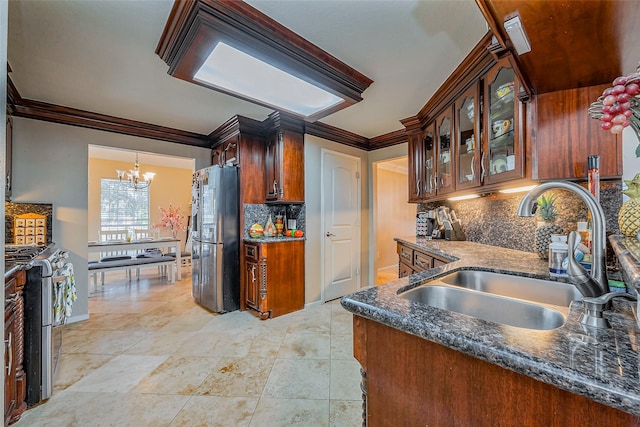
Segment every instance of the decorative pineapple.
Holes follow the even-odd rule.
[[[551,234],[562,234],[563,230],[560,226],[554,223],[557,216],[556,205],[555,207],[556,195],[545,196],[543,195],[537,200],[538,206],[538,214],[544,222],[540,222],[536,231],[535,242],[536,251],[539,257],[543,259],[548,259],[548,248],[551,241]]]
[[[635,175],[633,179],[625,182],[629,188],[622,192],[631,198],[623,204],[618,214],[618,223],[620,230],[624,235],[635,237],[640,229],[640,173]]]

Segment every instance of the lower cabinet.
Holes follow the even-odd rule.
[[[254,242],[244,242],[244,258],[243,281],[245,288],[245,301],[247,308],[257,311],[261,319],[271,318],[286,314],[304,308],[304,240],[294,241]]]
[[[363,424],[368,427],[387,426],[466,426],[481,427],[512,426],[579,427],[597,425],[623,427],[639,426],[640,418],[537,380],[377,322],[355,315],[353,320],[354,334],[354,356],[362,366]]]
[[[421,251],[410,247],[402,243],[398,242],[397,245],[397,251],[399,258],[399,278],[406,277],[417,272],[426,270],[446,264],[449,262],[430,253]]]
[[[4,425],[6,426],[19,420],[22,414],[26,409],[26,377],[23,367],[24,341],[24,306],[22,292],[26,279],[25,270],[20,270],[5,279],[5,305],[4,328],[5,361],[4,366],[4,378],[5,382],[4,389],[5,402],[4,411]]]

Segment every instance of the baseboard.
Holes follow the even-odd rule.
[[[323,302],[319,300],[309,303],[305,303],[304,309],[310,308],[324,304],[323,303]]]
[[[378,272],[393,271],[397,271],[398,267],[398,264],[394,264],[386,267],[378,268]]]

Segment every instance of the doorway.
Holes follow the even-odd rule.
[[[398,158],[390,159],[373,163],[373,211],[374,239],[374,269],[377,285],[379,285],[398,278],[398,260],[395,237],[411,236],[415,234],[416,206],[407,202],[408,159],[406,155]]]
[[[356,157],[333,151],[321,149],[321,186],[322,250],[322,298],[324,302],[355,292],[360,288],[360,227],[361,209],[360,178],[361,160]]]

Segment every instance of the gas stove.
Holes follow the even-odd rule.
[[[14,262],[18,263],[21,262],[27,262],[31,261],[37,257],[41,253],[47,249],[47,246],[23,245],[5,245],[5,261]]]

